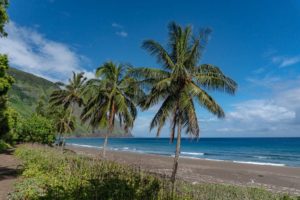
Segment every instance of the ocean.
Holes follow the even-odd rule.
[[[238,163],[245,163],[261,165],[300,167],[300,138],[200,138],[199,140],[184,138],[182,140],[181,152],[180,156],[193,159],[202,159],[224,161],[230,161]],[[154,154],[168,156],[173,156],[175,151],[175,141],[171,145],[168,138],[109,138],[108,143],[108,147],[110,150],[134,152],[137,153]],[[68,146],[69,145],[80,146],[92,148],[101,148],[103,142],[103,138],[70,138],[66,140]]]

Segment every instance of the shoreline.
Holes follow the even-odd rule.
[[[273,166],[282,167],[299,168],[300,170],[300,166],[291,166],[284,164],[280,163],[264,162],[253,161],[233,160],[226,160],[209,158],[205,158],[193,157],[192,155],[196,154],[194,153],[185,152],[181,152],[182,155],[179,156],[182,158],[200,160],[204,160],[222,162],[236,163],[243,164],[255,165],[264,166]],[[108,148],[107,150],[111,151],[122,152],[135,153],[139,154],[154,155],[170,157],[175,157],[172,155],[168,154],[164,154],[154,153],[143,151],[132,151],[127,148],[119,149]],[[85,148],[98,149],[98,150],[103,148],[101,147],[99,147],[90,145],[71,143],[70,143],[66,145],[68,146],[81,147]],[[205,154],[206,153],[195,153],[204,156]]]
[[[300,195],[300,168],[297,167],[281,166],[261,165],[245,163],[237,163],[229,161],[215,160],[195,159],[180,157],[179,162],[178,178],[195,184],[198,183],[216,183],[236,185],[242,186],[261,187],[274,192],[287,193],[295,195]],[[168,156],[131,152],[125,151],[107,150],[107,159],[120,163],[139,167],[144,170],[168,176],[170,176],[172,170],[173,158]],[[67,144],[66,148],[78,154],[94,157],[99,157],[101,153],[100,147],[96,148],[77,146]]]

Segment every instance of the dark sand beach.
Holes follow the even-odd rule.
[[[262,187],[275,192],[283,192],[296,195],[300,195],[300,168],[260,165],[235,163],[227,161],[215,161],[199,159],[180,158],[179,165],[178,178],[194,183],[220,183],[237,185],[258,187]],[[146,154],[141,154],[128,152],[108,151],[107,156],[108,159],[121,163],[138,166],[142,169],[157,173],[169,175],[171,174],[173,159],[172,157]],[[77,153],[92,156],[100,156],[100,150],[96,149],[80,147],[68,146],[67,148]]]

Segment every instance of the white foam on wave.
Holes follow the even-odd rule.
[[[227,160],[214,159],[204,158],[204,160],[213,161],[217,161],[219,162],[222,161],[220,162],[227,161]]]
[[[269,157],[265,156],[254,156],[255,158],[262,159],[267,159]]]
[[[189,156],[179,156],[182,158],[194,159],[198,159],[198,160],[202,158],[193,157]],[[172,157],[174,157],[173,155]]]
[[[181,154],[186,155],[200,156],[202,156],[206,153],[196,152],[181,152]]]
[[[271,163],[258,162],[244,161],[232,161],[235,163],[247,164],[260,165],[276,166],[287,166],[285,164]]]
[[[95,148],[100,149],[103,147],[99,147],[90,145],[78,144],[73,143],[69,143],[66,145],[75,146],[82,147],[91,148]]]

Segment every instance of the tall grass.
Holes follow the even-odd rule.
[[[252,199],[257,200],[284,200],[293,199],[292,197],[276,195],[262,189],[232,186],[217,184],[202,184],[194,185],[184,182],[178,181],[176,193],[171,195],[171,184],[167,179],[142,171],[138,168],[130,166],[118,164],[110,161],[102,160],[97,160],[69,153],[62,154],[61,152],[49,147],[39,147],[21,146],[16,151],[16,155],[24,161],[22,179],[16,184],[15,191],[10,195],[10,199],[62,199],[66,200],[77,199],[87,199],[136,200],[140,199],[144,200],[181,199],[191,200],[195,199],[204,200],[248,200]]]

